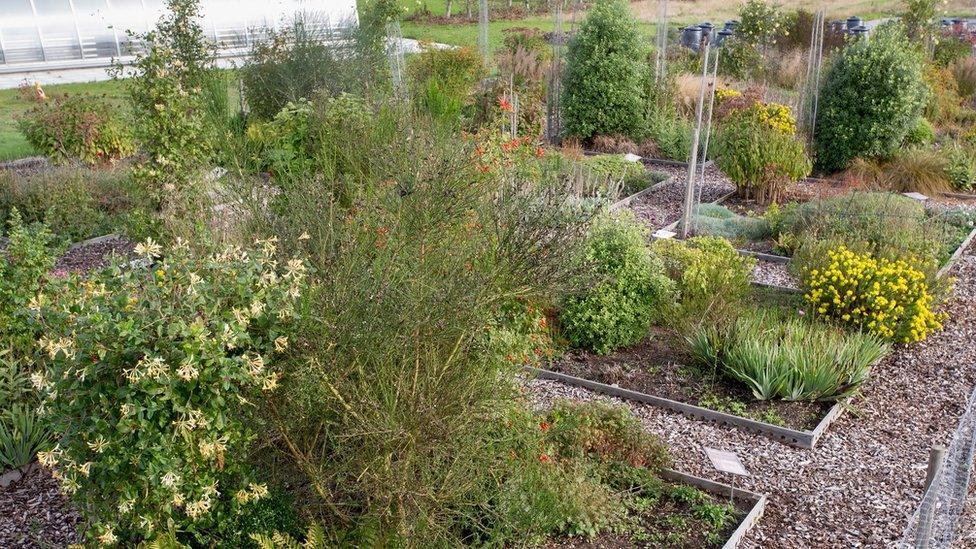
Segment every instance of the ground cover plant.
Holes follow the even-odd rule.
[[[56,95],[40,102],[18,118],[18,128],[30,145],[36,150],[60,163],[76,160],[89,165],[113,163],[132,154],[136,148],[128,125],[118,111],[112,109],[104,98],[84,95]]]

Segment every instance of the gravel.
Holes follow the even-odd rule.
[[[800,285],[793,275],[789,273],[786,264],[760,260],[757,260],[755,268],[753,270],[753,280],[758,283],[790,288],[799,288]]]
[[[123,237],[115,237],[109,239],[98,241],[91,244],[76,246],[68,249],[58,260],[55,266],[55,270],[78,272],[85,272],[108,265],[113,254],[123,257],[131,255],[135,246],[133,242]]]
[[[771,496],[764,515],[745,540],[742,547],[888,547],[899,541],[907,519],[920,500],[929,450],[933,444],[947,444],[976,382],[976,257],[971,249],[952,270],[957,279],[955,296],[946,307],[951,316],[944,330],[913,346],[900,346],[877,367],[853,404],[853,410],[839,417],[813,451],[789,447],[762,436],[699,421],[666,410],[631,402],[627,403],[642,420],[648,431],[661,437],[671,448],[679,470],[724,482],[731,480],[712,469],[701,448],[705,446],[736,452],[753,476],[737,480],[738,486]],[[541,407],[560,397],[579,399],[607,398],[585,390],[546,380],[527,381],[530,397]],[[960,522],[963,538],[972,528],[974,511],[970,505],[969,521]],[[961,546],[976,546],[976,538],[959,542]]]
[[[637,218],[641,220],[653,231],[664,227],[680,219],[684,200],[687,172],[687,168],[658,164],[648,164],[648,168],[654,171],[666,173],[672,178],[670,183],[652,193],[647,194],[634,201],[628,206],[635,214]],[[709,166],[705,171],[704,185],[700,199],[704,203],[716,200],[734,189],[734,185],[715,166]]]

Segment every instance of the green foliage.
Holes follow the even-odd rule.
[[[597,135],[621,134],[640,142],[646,134],[646,104],[650,79],[645,42],[626,2],[622,0],[598,0],[568,46],[562,105],[566,135],[585,140]]]
[[[810,261],[820,261],[827,251],[822,247],[844,242],[848,247],[872,252],[876,256],[894,259],[919,260],[926,264],[925,271],[934,273],[936,265],[944,253],[946,238],[945,224],[927,215],[924,206],[916,200],[892,193],[861,192],[812,201],[787,209],[779,226],[778,243],[783,252],[794,255],[796,267],[811,267]]]
[[[763,58],[756,44],[736,34],[723,43],[719,70],[722,75],[732,78],[746,80],[761,74],[763,70]]]
[[[155,236],[151,214],[154,202],[148,192],[133,180],[130,171],[122,169],[92,171],[83,169],[64,167],[27,175],[0,172],[0,223],[6,224],[13,209],[17,209],[26,223],[45,223],[55,235],[64,240],[78,241],[115,232],[121,232],[132,238]],[[149,227],[139,228],[147,223]]]
[[[31,356],[36,334],[32,319],[31,307],[36,301],[38,294],[44,286],[48,274],[53,268],[58,253],[51,233],[44,225],[28,226],[23,223],[18,211],[14,210],[9,220],[9,241],[0,254],[0,349],[11,349],[16,360]]]
[[[923,80],[923,64],[921,54],[904,36],[903,31],[896,25],[887,25],[876,30],[870,40],[857,40],[849,43],[827,69],[820,94],[816,138],[816,166],[827,173],[844,169],[856,157],[886,157],[891,155],[902,142],[921,114],[927,98],[926,86]]]
[[[775,43],[775,39],[779,36],[781,30],[788,22],[788,18],[778,5],[768,3],[763,0],[749,0],[741,6],[739,13],[739,24],[736,28],[736,34],[748,43],[759,46],[765,46]]]
[[[46,451],[50,446],[52,437],[44,422],[37,416],[33,409],[21,404],[15,404],[8,409],[0,409],[0,471],[19,468],[31,463],[39,451]]]
[[[304,524],[294,508],[293,498],[278,489],[271,489],[268,496],[243,507],[240,512],[217,524],[216,529],[211,538],[220,540],[219,547],[238,548],[254,548],[260,546],[253,536],[277,532],[294,536],[301,535],[305,530]]]
[[[781,398],[787,400],[837,400],[854,393],[868,377],[872,365],[887,353],[887,346],[876,336],[858,333],[845,333],[840,329],[794,317],[784,319],[770,312],[752,311],[720,327],[702,326],[687,339],[695,361],[704,367],[717,370],[747,385],[758,400]]]
[[[795,138],[795,124],[786,126],[794,131],[784,130],[783,124],[775,123],[769,112],[770,106],[756,104],[748,108],[734,111],[722,122],[717,145],[719,152],[717,160],[718,167],[737,185],[738,193],[746,197],[754,197],[761,203],[775,202],[788,184],[809,175],[811,167],[803,142]],[[787,119],[792,120],[787,108]]]
[[[647,468],[654,473],[671,465],[671,459],[665,446],[655,437],[647,433],[638,419],[631,414],[627,408],[598,402],[587,403],[557,402],[547,414],[545,431],[547,442],[551,445],[553,458],[576,460],[586,459],[601,463],[625,463],[635,467]]]
[[[951,183],[953,189],[959,192],[972,192],[976,186],[976,159],[970,149],[961,145],[952,143],[944,147],[943,151],[946,161],[945,173]]]
[[[720,319],[734,316],[742,301],[748,294],[751,287],[751,273],[756,261],[752,258],[740,255],[726,239],[706,236],[692,238],[685,242],[670,239],[658,240],[653,247],[653,251],[661,260],[668,276],[676,282],[677,298],[673,300],[673,310],[666,312],[669,323],[680,330],[701,323],[711,324]]]
[[[710,204],[701,204],[698,208],[695,224],[696,232],[703,235],[719,237],[735,241],[758,241],[769,237],[772,233],[769,222],[763,218],[738,215],[723,206]]]
[[[648,122],[648,129],[651,138],[665,159],[680,161],[689,161],[693,137],[693,125],[691,121],[665,110],[660,110],[650,115]]]
[[[211,154],[210,141],[200,137],[209,135],[208,116],[203,90],[213,75],[215,54],[198,21],[200,0],[168,0],[166,13],[154,29],[138,37],[146,52],[137,54],[132,71],[120,64],[114,68],[116,78],[124,77],[133,114],[135,134],[145,155],[134,175],[149,188],[159,202],[178,205],[194,182],[197,171]]]
[[[936,140],[935,128],[929,120],[923,117],[919,117],[916,122],[912,125],[911,129],[906,135],[903,144],[908,146],[917,145],[930,145]]]
[[[646,243],[646,229],[629,214],[606,217],[592,229],[585,253],[585,260],[591,270],[593,282],[568,298],[563,305],[559,318],[563,334],[573,346],[590,350],[600,354],[606,354],[621,347],[635,343],[645,336],[654,320],[658,318],[671,288],[670,282],[662,275],[660,262],[650,253]]]
[[[933,56],[933,61],[937,66],[945,68],[950,67],[972,55],[972,45],[967,41],[954,36],[943,36],[935,44]]]
[[[52,99],[33,107],[21,115],[17,121],[18,128],[30,145],[57,163],[78,160],[88,165],[107,165],[132,154],[135,150],[133,139],[126,122],[115,109],[103,98],[81,94],[75,95],[55,95]]]
[[[601,154],[603,155],[587,156],[582,159],[582,164],[591,170],[595,176],[602,180],[609,196],[615,196],[614,191],[619,189],[621,195],[628,196],[644,189],[663,179],[664,175],[647,171],[641,162],[632,162],[626,159],[624,155],[616,154]]]
[[[486,73],[483,61],[479,53],[471,48],[446,49],[426,48],[422,53],[411,58],[407,67],[407,73],[411,96],[415,102],[416,107],[440,119],[455,123],[459,123],[465,107],[471,104],[473,91]]]
[[[180,242],[165,253],[151,240],[136,247],[144,263],[124,267],[118,263],[86,280],[73,276],[46,291],[30,308],[38,313],[44,336],[38,342],[45,371],[31,378],[43,397],[44,416],[59,435],[58,446],[38,458],[44,466],[53,468],[66,493],[74,499],[92,525],[88,536],[108,545],[116,540],[149,539],[158,531],[173,529],[198,537],[251,502],[267,495],[267,487],[251,482],[243,457],[255,433],[250,402],[277,387],[280,373],[272,368],[274,357],[289,348],[288,329],[305,276],[305,263],[298,259],[275,261],[275,240],[265,240],[257,250],[230,249],[208,257],[196,257]]]
[[[30,402],[33,398],[33,391],[27,371],[21,367],[21,362],[14,357],[10,349],[2,349],[0,353],[0,418],[15,405]]]
[[[900,15],[900,20],[905,27],[906,33],[908,38],[922,42],[928,46],[937,28],[935,19],[941,2],[940,0],[904,0],[904,10]]]

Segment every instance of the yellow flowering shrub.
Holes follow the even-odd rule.
[[[775,130],[787,135],[795,135],[797,130],[796,121],[789,106],[776,103],[758,103],[755,105],[758,119],[764,124]]]
[[[718,87],[715,92],[716,100],[720,102],[725,100],[730,99],[741,97],[743,94],[737,90],[730,88]]]
[[[890,340],[906,343],[920,341],[933,331],[941,329],[947,314],[933,312],[934,298],[929,292],[925,274],[914,265],[904,260],[893,260],[873,257],[870,253],[858,254],[843,246],[827,252],[827,263],[824,268],[807,270],[805,281],[807,289],[804,297],[817,313],[865,330]]]

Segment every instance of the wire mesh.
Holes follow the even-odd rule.
[[[942,462],[935,473],[929,486],[925,491],[918,507],[910,518],[898,547],[903,548],[923,548],[930,549],[950,547],[960,533],[958,529],[959,521],[966,505],[970,484],[972,480],[974,456],[976,452],[976,390],[970,396],[965,412],[959,422]]]

